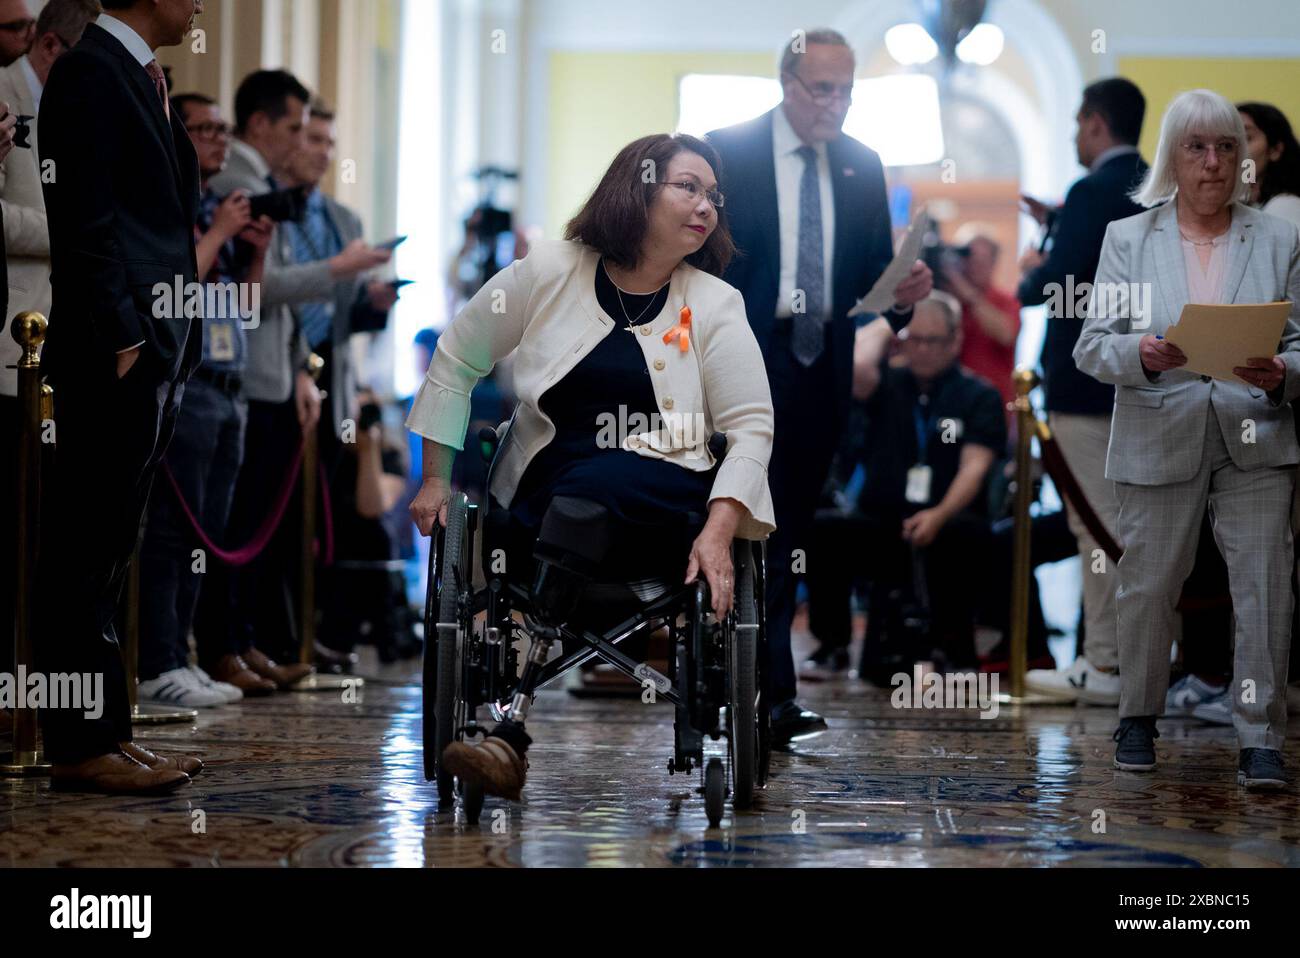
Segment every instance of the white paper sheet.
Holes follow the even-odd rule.
[[[849,312],[849,317],[868,313],[883,313],[894,305],[894,294],[897,287],[909,274],[919,255],[928,220],[926,208],[922,207],[917,213],[900,245],[896,255],[864,298],[859,301]]]

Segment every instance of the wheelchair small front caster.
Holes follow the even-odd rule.
[[[480,782],[464,783],[462,795],[463,807],[468,825],[478,825],[484,802],[484,785]]]
[[[705,773],[705,802],[706,814],[711,828],[719,827],[723,816],[726,790],[725,771],[722,761],[717,757],[709,759]]]

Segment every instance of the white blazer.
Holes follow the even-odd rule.
[[[32,120],[28,139],[31,149],[15,148],[0,166],[0,205],[3,209],[5,251],[7,256],[9,305],[8,315],[3,318],[4,329],[0,336],[0,395],[16,395],[16,371],[8,368],[20,359],[21,351],[8,332],[9,321],[20,312],[34,310],[48,317],[51,309],[50,252],[47,221],[38,160],[37,124]],[[20,60],[0,69],[0,100],[9,103],[12,112],[28,115],[37,113]]]
[[[528,464],[555,436],[555,426],[538,405],[543,394],[581,361],[607,335],[629,335],[598,306],[594,282],[600,254],[576,242],[544,241],[534,245],[527,257],[502,270],[472,298],[443,333],[406,424],[413,433],[462,450],[470,413],[470,392],[497,362],[513,352],[514,385],[520,400],[493,473],[491,493],[508,507]],[[682,263],[672,274],[667,304],[655,320],[641,325],[636,339],[647,361],[661,420],[654,429],[618,435],[620,447],[646,457],[664,459],[691,470],[707,471],[716,464],[706,445],[715,430],[727,435],[727,452],[713,484],[709,499],[734,498],[748,510],[736,534],[747,539],[765,539],[776,527],[767,476],[774,426],[771,396],[762,355],[747,320],[741,294],[720,279]],[[682,354],[676,340],[665,345],[664,334],[677,325],[683,305],[691,309],[690,349]]]

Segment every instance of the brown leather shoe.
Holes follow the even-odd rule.
[[[303,678],[313,672],[313,666],[299,663],[287,665],[278,665],[261,651],[251,646],[242,657],[250,669],[258,675],[274,682],[279,690],[287,690]]]
[[[198,775],[204,768],[204,763],[196,757],[183,755],[164,755],[156,753],[133,742],[119,743],[122,751],[136,761],[154,770],[179,770],[192,778]]]
[[[465,782],[482,782],[486,794],[519,802],[526,775],[526,762],[510,745],[501,738],[489,736],[483,742],[473,745],[455,741],[445,748],[442,758],[444,768]]]
[[[52,786],[61,789],[130,795],[165,794],[190,783],[189,775],[177,769],[151,769],[122,751],[118,750],[74,765],[53,765],[51,770]]]
[[[216,664],[210,675],[214,680],[228,683],[237,687],[247,696],[260,696],[272,694],[277,688],[276,683],[269,678],[265,678],[253,671],[241,656],[234,654],[229,654],[222,657]]]

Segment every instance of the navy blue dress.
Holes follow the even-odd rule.
[[[596,271],[596,293],[599,305],[617,324],[569,373],[541,396],[540,409],[555,423],[556,437],[530,461],[511,505],[512,518],[535,537],[550,500],[559,495],[585,498],[604,504],[616,521],[615,553],[605,564],[612,575],[655,575],[685,567],[691,542],[703,526],[716,469],[700,472],[617,448],[602,448],[598,443],[602,425],[609,436],[608,421],[622,423],[639,413],[647,421],[659,411],[642,348],[627,325],[654,322],[667,301],[668,286],[653,294],[634,296],[618,292],[601,264]]]

